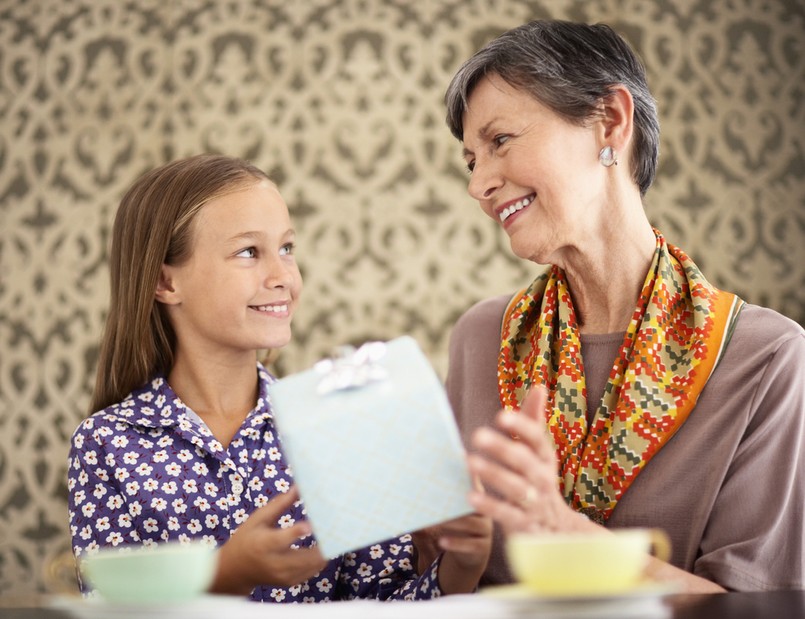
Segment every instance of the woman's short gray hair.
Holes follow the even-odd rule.
[[[610,27],[604,24],[587,24],[556,20],[536,20],[508,31],[490,42],[463,64],[453,78],[446,92],[447,124],[455,137],[463,141],[463,119],[471,93],[483,76],[495,74],[514,87],[527,92],[544,105],[570,122],[584,124],[599,113],[601,101],[605,99],[615,85],[622,84],[630,91],[634,101],[634,141],[632,157],[634,179],[643,196],[655,178],[659,149],[659,124],[655,101],[648,89],[644,66],[627,42]]]

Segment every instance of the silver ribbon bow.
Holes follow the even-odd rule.
[[[371,382],[386,380],[388,376],[388,371],[378,363],[386,355],[386,346],[384,342],[375,341],[366,343],[357,348],[350,346],[342,346],[337,349],[335,358],[321,360],[314,365],[314,370],[323,375],[317,386],[317,392],[322,395],[336,391],[362,387]]]

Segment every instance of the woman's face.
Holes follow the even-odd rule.
[[[286,345],[291,338],[291,320],[302,288],[301,276],[293,254],[294,232],[291,225],[287,208],[275,185],[265,180],[246,188],[220,197],[203,206],[194,223],[193,251],[190,259],[181,265],[165,266],[175,293],[170,309],[171,321],[178,338],[178,346],[210,355],[232,353],[236,355]]]
[[[543,105],[529,94],[510,85],[495,74],[482,79],[471,93],[464,119],[464,156],[471,173],[468,191],[479,203],[484,212],[502,226],[509,235],[513,252],[520,257],[544,264],[563,264],[569,253],[588,242],[597,229],[604,199],[606,169],[598,161],[599,146],[596,140],[594,121],[584,127],[570,123]]]

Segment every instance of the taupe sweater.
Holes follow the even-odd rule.
[[[729,346],[686,423],[647,465],[619,502],[606,526],[613,527],[658,527],[665,530],[673,542],[672,564],[735,590],[805,588],[805,356],[805,332],[798,324],[771,310],[748,304],[742,311]],[[501,319],[508,297],[497,297],[476,304],[457,322],[451,337],[447,390],[465,442],[476,427],[489,423],[500,407],[497,390],[496,367]],[[597,407],[623,334],[586,336],[582,340],[589,406]],[[483,584],[511,582],[499,530]]]

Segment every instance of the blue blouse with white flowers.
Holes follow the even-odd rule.
[[[179,400],[164,377],[158,377],[117,403],[84,420],[73,435],[68,466],[69,515],[74,555],[78,557],[107,546],[148,545],[171,541],[201,540],[215,546],[223,544],[254,510],[266,504],[273,497],[289,490],[294,476],[284,459],[273,423],[267,385],[276,380],[258,363],[259,400],[226,450],[197,415]],[[437,577],[438,561],[422,576],[416,576],[413,563],[413,545],[409,534],[330,560],[324,569],[308,581],[291,587],[261,586],[252,591],[253,600],[273,602],[312,602],[360,598],[399,599],[426,599],[440,596]],[[306,516],[301,500],[277,520],[280,527],[287,527]],[[300,541],[299,546],[316,544],[310,536]],[[82,581],[82,590],[88,592],[89,586]]]

